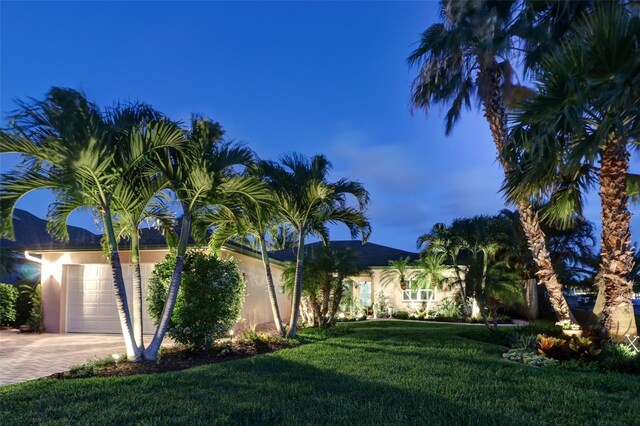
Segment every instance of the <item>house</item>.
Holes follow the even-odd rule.
[[[14,216],[15,241],[1,240],[2,247],[25,256],[29,260],[39,265],[42,288],[42,302],[45,331],[54,333],[77,332],[106,333],[120,333],[120,326],[113,293],[110,267],[101,249],[101,237],[82,228],[69,226],[69,242],[63,244],[48,235],[45,221],[23,210],[16,209]],[[357,253],[360,266],[368,268],[369,272],[349,278],[345,283],[353,300],[371,313],[383,297],[386,305],[396,311],[413,311],[433,307],[440,301],[453,296],[453,292],[442,289],[401,289],[397,282],[385,283],[383,273],[390,268],[389,261],[407,257],[415,261],[419,254],[371,243],[363,244],[359,241],[333,241],[332,246],[337,249],[350,249]],[[260,253],[239,244],[229,243],[222,248],[222,257],[236,259],[247,284],[245,303],[240,316],[245,326],[269,323],[273,321],[270,303],[266,291],[264,270]],[[143,281],[143,292],[146,296],[146,282],[155,264],[169,253],[163,236],[154,229],[141,229],[141,269]],[[286,262],[295,260],[295,249],[287,249],[269,253],[282,319],[286,322],[291,312],[290,298],[285,293],[281,277]],[[130,252],[125,247],[120,253],[127,293],[131,295],[132,275]],[[143,329],[151,334],[155,329],[143,300]],[[308,250],[320,247],[321,242],[306,244]]]
[[[62,243],[51,238],[46,231],[46,222],[23,210],[16,209],[14,217],[15,241],[1,240],[2,248],[24,254],[26,258],[39,264],[42,289],[42,302],[45,331],[54,333],[77,332],[106,333],[117,333],[121,331],[114,298],[110,267],[101,250],[101,237],[84,229],[72,226],[68,226],[70,238],[68,243]],[[245,302],[241,315],[245,325],[256,325],[273,321],[270,304],[266,291],[263,264],[259,253],[241,245],[227,244],[222,250],[222,258],[235,258],[247,284]],[[152,229],[143,229],[141,235],[141,267],[143,282],[143,294],[146,294],[146,282],[155,264],[169,253],[162,235]],[[290,314],[290,301],[280,281],[284,264],[274,259],[272,266],[278,301],[282,317],[286,320]],[[132,293],[132,270],[129,250],[121,250],[120,255],[128,294]],[[143,327],[146,333],[153,333],[155,329],[152,319],[147,314],[146,301],[143,301]]]
[[[351,250],[358,254],[358,265],[370,271],[359,276],[350,277],[345,283],[348,293],[357,304],[373,314],[374,308],[380,306],[380,302],[384,297],[384,305],[394,311],[407,311],[411,312],[423,309],[430,309],[436,306],[438,302],[455,296],[455,291],[450,289],[411,289],[411,279],[405,289],[400,288],[399,281],[385,279],[385,271],[390,270],[389,261],[408,257],[412,261],[418,260],[419,254],[368,242],[364,245],[361,241],[348,240],[344,241],[332,241],[331,246],[338,250]],[[269,253],[271,258],[284,262],[295,260],[295,250],[288,249]],[[304,245],[311,252],[322,245],[321,241]],[[407,276],[411,277],[416,273],[417,269],[409,269]],[[447,273],[452,277],[455,271],[451,270]]]

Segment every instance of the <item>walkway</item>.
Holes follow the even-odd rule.
[[[95,359],[107,357],[115,353],[124,354],[125,350],[123,339],[121,335],[113,334],[89,334],[81,333],[59,334],[40,334],[20,333],[14,330],[1,330],[0,335],[0,385],[22,382],[69,370],[71,366],[82,364]]]

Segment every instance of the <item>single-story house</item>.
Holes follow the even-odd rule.
[[[121,331],[114,298],[110,267],[101,250],[100,236],[78,227],[68,226],[70,241],[64,244],[50,237],[46,230],[46,222],[23,210],[16,209],[14,217],[15,241],[1,240],[2,247],[12,251],[24,253],[29,260],[40,264],[44,326],[47,332],[58,333],[72,332],[117,333]],[[247,284],[245,304],[241,316],[244,326],[273,322],[270,304],[266,292],[264,271],[260,254],[242,245],[228,244],[222,250],[222,258],[235,258]],[[155,264],[169,253],[163,237],[153,229],[143,229],[141,237],[141,269],[143,281],[143,294],[146,294],[146,282]],[[291,303],[280,282],[284,264],[274,259],[272,265],[279,306],[284,320],[289,319]],[[130,251],[121,249],[120,254],[128,295],[132,293],[132,274]],[[143,326],[145,333],[153,333],[155,328],[146,308],[145,300]]]
[[[369,271],[359,276],[349,277],[345,282],[348,294],[362,307],[373,313],[374,307],[378,307],[382,296],[385,300],[385,305],[393,311],[405,311],[412,312],[422,309],[432,309],[441,301],[455,296],[455,289],[411,289],[410,281],[405,289],[401,289],[398,280],[386,279],[385,272],[390,270],[389,261],[401,259],[408,257],[412,262],[418,260],[419,254],[369,242],[365,244],[359,241],[347,240],[345,241],[332,241],[331,246],[337,250],[352,250],[358,254],[358,266]],[[270,252],[270,257],[279,261],[284,262],[295,260],[295,250],[288,249],[274,252]],[[323,243],[316,242],[305,245],[306,249],[311,252]],[[413,276],[419,270],[410,268],[407,272],[408,277]],[[454,270],[452,269],[446,274],[452,277],[454,276]]]
[[[111,269],[101,250],[100,236],[78,227],[68,226],[70,240],[65,244],[54,239],[47,233],[45,221],[23,210],[16,209],[14,216],[15,241],[1,240],[3,248],[24,254],[27,259],[39,264],[42,289],[42,302],[45,331],[56,333],[75,332],[120,333],[120,326],[115,305],[111,277]],[[441,301],[454,296],[455,290],[437,289],[401,289],[398,282],[386,282],[384,272],[390,269],[389,261],[407,257],[415,261],[419,254],[372,243],[363,244],[359,241],[332,241],[331,245],[338,250],[348,249],[357,252],[359,265],[369,271],[359,276],[350,277],[345,283],[353,300],[372,314],[383,296],[386,306],[395,311],[413,311],[433,308]],[[243,326],[266,324],[273,321],[270,304],[266,292],[264,271],[260,253],[241,245],[230,243],[223,246],[222,257],[236,259],[247,283],[245,304],[241,314]],[[155,264],[168,254],[164,238],[158,231],[144,228],[141,232],[141,268],[145,293],[147,280]],[[287,321],[291,311],[291,300],[284,290],[282,274],[286,262],[295,260],[295,248],[269,252],[277,295],[283,321]],[[132,271],[129,250],[120,250],[120,256],[129,295],[132,287]],[[144,306],[144,333],[152,333],[156,329]],[[320,246],[320,241],[305,246],[310,250]]]

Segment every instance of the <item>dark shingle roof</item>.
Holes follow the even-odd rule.
[[[13,218],[14,232],[15,240],[1,239],[0,246],[7,249],[16,251],[29,250],[55,250],[67,248],[76,248],[81,249],[95,247],[100,247],[100,241],[101,237],[83,228],[72,226],[68,226],[69,238],[69,242],[60,242],[49,235],[46,228],[46,221],[24,210],[19,209],[15,209]]]
[[[15,240],[0,239],[0,247],[14,251],[30,250],[34,251],[81,250],[101,250],[101,241],[102,235],[95,234],[83,228],[68,225],[69,242],[61,242],[50,236],[46,228],[46,221],[24,210],[15,209],[13,221],[14,227]],[[140,249],[167,248],[165,236],[159,230],[152,228],[141,228],[140,233]],[[234,249],[239,252],[251,255],[259,255],[259,253],[248,247],[230,241],[224,244],[228,248]],[[128,249],[126,241],[120,244],[120,249]],[[195,245],[194,239],[190,237],[189,244]]]
[[[359,266],[364,267],[373,267],[388,266],[390,260],[396,260],[402,258],[408,257],[413,261],[418,260],[419,254],[369,242],[363,245],[361,241],[347,240],[343,241],[331,241],[331,246],[335,249],[340,250],[351,249],[358,253],[359,257]],[[269,257],[283,262],[295,260],[296,254],[296,249],[286,249],[282,250],[269,252]],[[304,245],[306,250],[311,250],[322,245],[321,241]]]

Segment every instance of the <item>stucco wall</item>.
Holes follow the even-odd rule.
[[[356,283],[363,281],[372,281],[373,304],[377,304],[379,300],[379,293],[382,291],[386,300],[387,305],[393,307],[394,311],[407,311],[412,312],[420,309],[424,306],[428,309],[432,309],[442,300],[455,297],[456,289],[436,289],[436,300],[423,305],[423,302],[406,302],[402,300],[402,291],[398,282],[390,282],[385,285],[383,278],[383,272],[388,268],[371,268],[371,275],[365,275],[358,277],[350,277],[350,279]],[[353,294],[354,300],[358,298],[360,289],[355,286],[353,288]],[[448,271],[447,275],[453,277],[454,271]],[[417,271],[409,271],[410,274]]]
[[[47,252],[42,254],[41,275],[43,316],[45,331],[56,333],[66,331],[66,286],[65,265],[106,264],[106,260],[101,252],[96,251],[86,252]],[[266,280],[261,260],[253,257],[229,251],[223,250],[222,257],[232,257],[237,260],[239,269],[244,275],[247,283],[246,298],[241,317],[240,326],[254,325],[274,321],[265,285]],[[156,263],[164,258],[168,254],[168,250],[158,250],[154,251],[145,250],[141,252],[141,263]],[[278,293],[277,297],[283,321],[287,321],[290,314],[290,301],[287,295]],[[281,285],[282,267],[271,264],[276,291]],[[130,252],[124,250],[121,254],[121,261],[123,265],[130,263]]]

